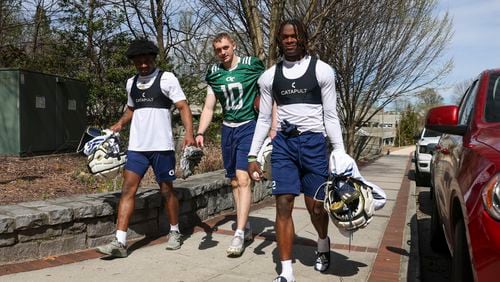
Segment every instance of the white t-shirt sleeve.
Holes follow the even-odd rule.
[[[178,80],[173,73],[169,72],[163,72],[160,82],[160,86],[162,90],[163,93],[175,103],[176,103],[182,100],[186,100],[186,97],[182,89]]]
[[[272,123],[272,110],[273,106],[272,91],[272,87],[275,69],[275,66],[274,66],[263,73],[259,78],[258,83],[260,90],[260,96],[259,113],[253,138],[251,147],[248,155],[256,156],[260,150],[268,133]]]
[[[335,74],[333,69],[327,64],[319,60],[316,67],[316,74],[319,85],[321,89],[323,108],[325,130],[330,141],[335,151],[341,150],[345,151],[343,143],[341,128],[337,110],[337,97],[335,89]]]

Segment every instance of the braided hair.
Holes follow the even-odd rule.
[[[281,36],[283,29],[286,25],[292,25],[294,28],[296,35],[297,35],[298,45],[304,52],[304,53],[308,53],[308,42],[309,38],[307,29],[303,23],[303,22],[298,19],[289,19],[284,21],[280,24],[280,25],[277,36],[275,37],[277,41],[277,43],[279,50],[279,55],[282,56],[284,54],[281,40]]]

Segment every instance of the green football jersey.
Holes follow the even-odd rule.
[[[206,81],[211,87],[222,107],[224,120],[234,122],[242,122],[253,119],[256,119],[257,115],[253,107],[255,98],[259,93],[257,81],[264,70],[264,65],[261,60],[255,57],[241,57],[237,66],[230,70],[224,69],[221,64],[214,64],[208,70],[206,77]]]

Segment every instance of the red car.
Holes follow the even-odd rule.
[[[443,106],[431,109],[427,114],[425,127],[443,133],[437,146],[433,165],[432,178],[434,197],[431,224],[431,244],[434,249],[448,248],[452,256],[451,281],[500,281],[500,84],[500,69],[483,71],[470,86],[464,95],[459,106]]]

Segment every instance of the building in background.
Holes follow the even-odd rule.
[[[401,115],[399,112],[393,111],[380,111],[369,120],[364,123],[357,133],[358,143],[360,147],[358,149],[360,157],[363,157],[382,154],[385,146],[394,146],[397,137]]]

